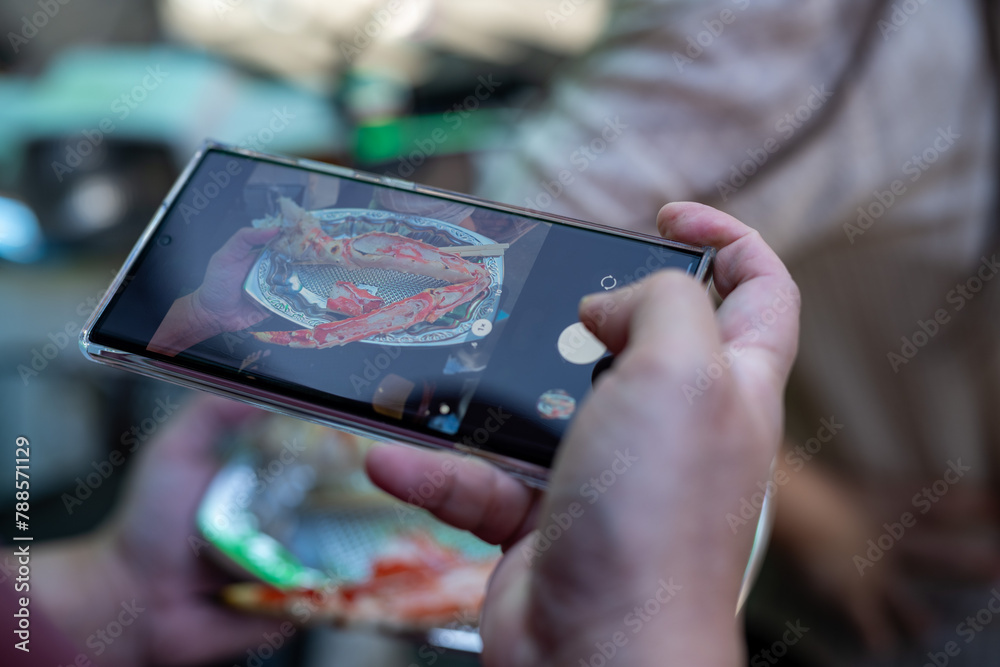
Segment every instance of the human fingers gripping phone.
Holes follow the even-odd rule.
[[[727,518],[762,485],[781,438],[783,393],[797,345],[799,293],[786,268],[756,232],[723,212],[689,202],[665,205],[657,219],[661,234],[719,248],[714,274],[722,304],[716,309],[697,284],[674,272],[661,272],[634,288],[590,296],[580,304],[580,319],[618,355],[615,366],[595,387],[560,446],[546,494],[535,492],[493,467],[470,459],[388,445],[371,449],[365,464],[374,483],[400,499],[413,501],[413,488],[422,489],[417,503],[445,522],[502,546],[506,552],[492,578],[481,615],[484,665],[596,664],[613,658],[629,664],[746,664],[742,624],[733,614],[733,598],[744,601],[767,539],[767,509],[762,509],[757,531],[735,530]],[[683,387],[725,355],[733,362],[691,401]],[[621,453],[633,462],[629,467],[615,469]],[[423,486],[436,473],[441,484]]]
[[[460,449],[487,458],[528,483],[543,486],[557,446],[597,374],[611,365],[610,353],[578,320],[577,303],[586,294],[623,287],[660,269],[675,268],[708,282],[714,251],[514,208],[329,165],[262,155],[209,143],[189,163],[81,335],[81,348],[91,359],[369,435],[444,449]]]

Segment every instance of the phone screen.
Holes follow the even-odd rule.
[[[92,342],[232,380],[450,442],[548,466],[571,419],[587,395],[597,372],[611,364],[609,353],[579,323],[576,310],[583,295],[626,285],[668,266],[696,273],[705,253],[556,222],[464,200],[430,194],[219,149],[209,149],[188,177],[92,330]]]

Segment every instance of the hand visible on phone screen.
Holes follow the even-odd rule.
[[[192,295],[192,305],[196,312],[216,333],[238,331],[257,324],[269,315],[244,295],[243,286],[250,269],[258,257],[261,247],[280,233],[280,228],[242,228],[227,241],[220,250],[213,255],[207,267],[203,283]]]
[[[156,331],[148,347],[152,351],[172,356],[202,341],[225,332],[241,331],[266,319],[269,315],[245,296],[243,288],[247,275],[258,255],[261,247],[280,233],[280,228],[241,228],[211,258],[206,269],[204,280],[197,290],[175,302]]]
[[[678,272],[662,272],[634,286],[590,297],[581,302],[580,318],[618,357],[613,367],[602,375],[558,450],[546,495],[530,490],[492,466],[469,458],[451,462],[443,484],[422,504],[441,519],[500,545],[507,550],[489,587],[483,613],[484,663],[490,665],[589,664],[612,654],[630,664],[745,664],[741,628],[733,616],[753,530],[734,535],[725,518],[766,479],[780,440],[783,420],[782,394],[797,346],[799,293],[784,266],[756,232],[725,214],[693,203],[664,206],[657,219],[661,233],[679,241],[718,247],[715,282],[724,300],[715,312],[703,285]],[[387,446],[372,450],[366,463],[376,484],[404,500],[443,464],[449,455]]]

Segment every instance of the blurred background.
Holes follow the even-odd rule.
[[[182,400],[184,390],[87,363],[77,349],[76,336],[175,179],[205,138],[251,149],[350,165],[466,192],[472,187],[470,156],[498,149],[508,113],[544,86],[553,68],[594,42],[607,13],[602,0],[580,4],[562,30],[552,30],[545,12],[559,11],[557,0],[405,1],[349,0],[327,3],[304,0],[76,0],[46,3],[15,0],[0,4],[0,9],[0,223],[0,300],[7,314],[0,325],[0,418],[5,434],[28,434],[35,446],[32,462],[33,529],[36,540],[85,533],[106,517],[126,476],[118,469],[95,484],[85,481],[114,451],[130,460],[129,432],[144,441],[159,425],[148,419],[160,401]],[[333,634],[316,631],[270,660],[268,664],[409,664],[421,641],[340,637],[345,645],[323,648]],[[445,141],[417,147],[438,126],[448,130]],[[450,110],[453,123],[442,124],[442,114]],[[67,493],[84,502],[66,504]]]
[[[803,341],[788,398],[788,436],[772,488],[779,507],[772,550],[747,614],[750,664],[918,665],[953,640],[962,648],[947,664],[991,664],[1000,653],[1000,622],[967,637],[960,624],[984,610],[1000,578],[1000,280],[993,280],[1000,225],[997,220],[997,15],[993,0],[932,3],[880,0],[710,0],[358,0],[324,3],[313,0],[9,0],[0,7],[0,288],[5,315],[0,324],[0,421],[7,432],[31,435],[35,539],[81,534],[99,523],[114,504],[124,475],[116,473],[94,486],[85,481],[115,451],[128,458],[127,433],[146,435],[157,402],[182,397],[181,390],[85,362],[75,347],[77,334],[184,164],[206,137],[265,152],[313,158],[649,233],[659,205],[683,198],[713,204],[754,226],[785,260],[803,291]],[[466,664],[476,659],[458,652],[419,657],[412,639],[318,630],[301,635],[267,664]],[[737,533],[756,518],[759,498],[723,517]],[[891,532],[907,511],[917,519],[903,537]],[[64,498],[90,491],[86,502],[70,507]],[[954,463],[971,468],[956,481]]]

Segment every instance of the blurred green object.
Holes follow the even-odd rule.
[[[63,160],[68,168],[97,149],[109,138],[161,144],[169,148],[179,166],[184,164],[204,139],[210,138],[256,150],[299,155],[333,153],[344,150],[344,130],[333,104],[323,96],[280,81],[252,75],[214,57],[184,49],[160,46],[148,48],[122,47],[89,48],[64,51],[38,79],[8,77],[0,80],[0,187],[9,187],[18,181],[27,144],[57,138],[67,138]],[[58,177],[59,165],[52,166]]]
[[[435,156],[477,152],[490,148],[496,143],[497,129],[504,125],[501,121],[502,111],[494,109],[483,109],[475,111],[454,109],[437,114],[381,119],[370,121],[356,128],[353,137],[353,155],[360,164],[373,164],[398,161],[399,175],[405,178],[429,158]]]
[[[499,548],[482,541],[468,532],[456,529],[435,519],[428,511],[406,505],[379,492],[367,492],[350,500],[318,507],[309,505],[303,492],[316,483],[315,472],[309,464],[290,464],[278,474],[265,479],[259,472],[262,462],[249,453],[237,452],[214,477],[199,506],[196,523],[205,540],[193,539],[192,546],[212,546],[216,557],[230,569],[284,590],[302,588],[318,589],[368,581],[373,577],[373,564],[393,540],[403,536],[422,535],[473,560],[488,561],[499,557]],[[360,468],[356,473],[360,489],[375,490]],[[278,526],[282,537],[270,534],[267,525]]]

